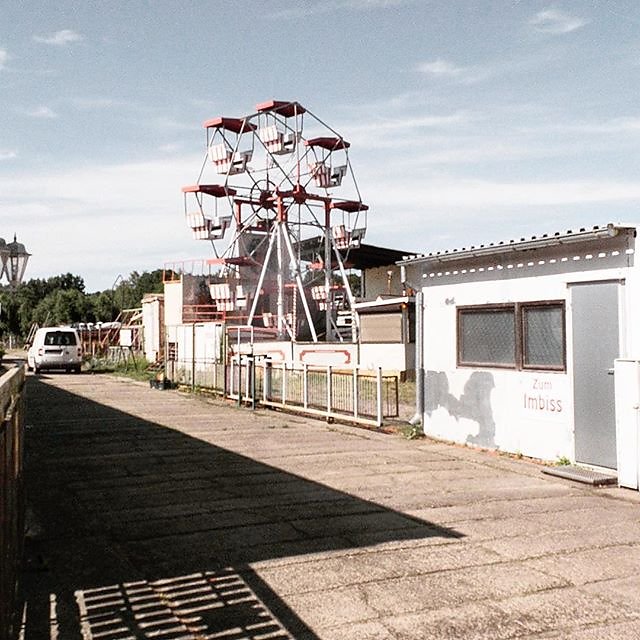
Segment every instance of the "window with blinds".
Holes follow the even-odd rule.
[[[488,305],[458,308],[457,319],[457,365],[461,366],[564,371],[566,367],[565,306],[564,301],[545,301],[495,305]]]

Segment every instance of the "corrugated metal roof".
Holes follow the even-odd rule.
[[[481,256],[501,254],[513,251],[522,251],[549,246],[553,246],[591,240],[603,237],[613,237],[622,231],[636,230],[636,225],[609,223],[604,225],[565,231],[557,231],[551,234],[545,233],[541,235],[508,240],[450,250],[439,251],[426,254],[410,255],[404,257],[398,264],[405,264],[409,262],[441,262]]]
[[[360,246],[351,248],[347,251],[341,250],[342,257],[346,256],[345,268],[366,269],[384,266],[388,266],[396,264],[406,256],[407,251],[375,246],[362,243]],[[323,255],[324,247],[324,238],[320,236],[305,239],[295,245],[300,251],[302,258],[308,260],[312,260],[315,254]],[[335,257],[332,258],[335,264]]]

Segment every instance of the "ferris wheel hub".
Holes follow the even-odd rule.
[[[308,195],[307,191],[303,185],[298,184],[294,188],[292,192],[292,196],[293,200],[296,204],[302,204],[307,201]]]

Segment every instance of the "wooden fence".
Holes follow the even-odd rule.
[[[0,377],[0,577],[0,639],[13,640],[18,637],[19,620],[18,593],[18,581],[21,568],[24,537],[24,526],[25,504],[23,485],[24,402],[25,369],[23,366],[11,368]]]

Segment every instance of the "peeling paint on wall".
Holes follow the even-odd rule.
[[[477,434],[469,433],[466,439],[467,443],[490,448],[496,448],[495,435],[495,422],[491,405],[491,393],[495,386],[493,373],[481,371],[472,372],[464,385],[463,391],[459,398],[450,393],[447,373],[440,371],[426,371],[426,388],[425,409],[429,417],[437,409],[441,407],[457,420],[463,418],[471,420],[478,424]]]

